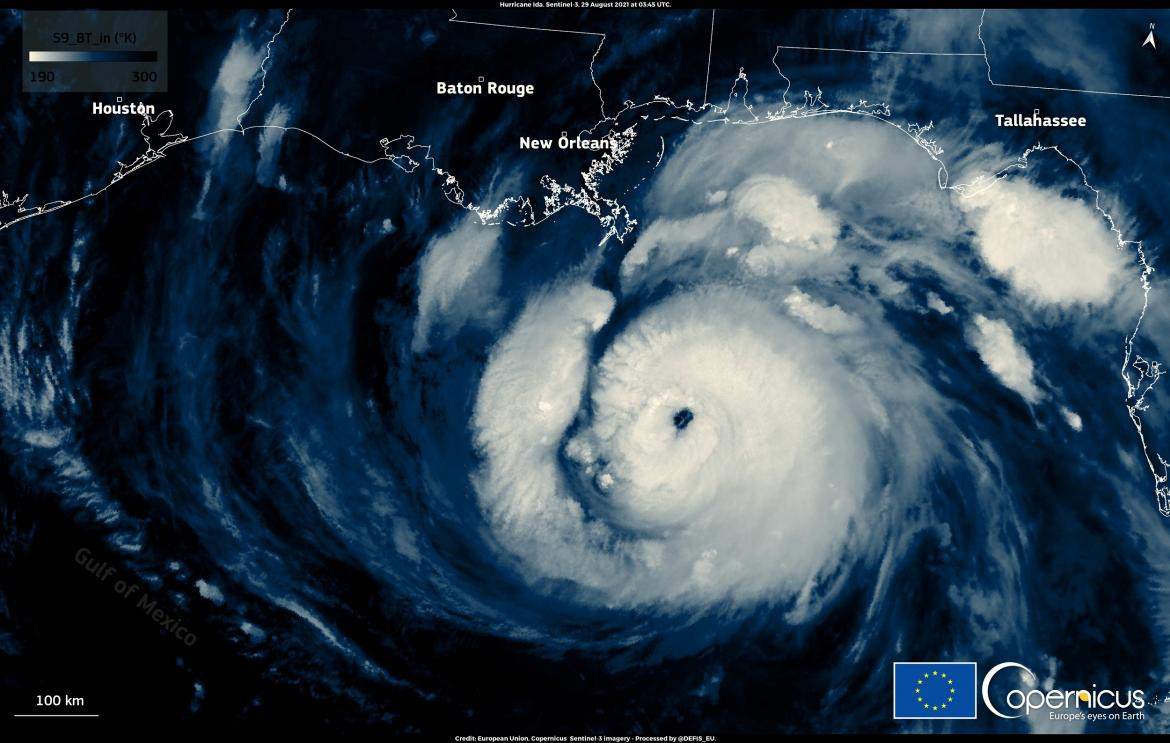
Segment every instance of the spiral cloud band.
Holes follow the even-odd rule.
[[[782,592],[813,591],[817,579],[844,549],[873,475],[865,444],[866,433],[847,411],[850,382],[824,347],[802,338],[792,322],[758,301],[723,291],[681,295],[654,308],[625,329],[599,363],[591,390],[586,393],[588,346],[597,327],[606,319],[613,299],[600,290],[576,287],[532,303],[494,355],[484,376],[474,423],[488,459],[478,489],[500,540],[538,576],[570,580],[594,592],[597,600],[617,605],[708,601],[728,595],[745,600]],[[560,448],[578,477],[567,476],[558,465]]]
[[[1042,689],[1163,687],[1170,664],[1170,513],[1161,361],[1170,321],[1161,272],[1160,149],[1130,147],[1163,134],[1150,102],[1051,90],[1049,116],[1084,115],[1087,125],[1058,131],[1007,125],[1036,92],[990,80],[1045,73],[1047,57],[1018,56],[1015,44],[1084,59],[1076,13],[1063,13],[1050,40],[1033,37],[1045,19],[1005,11],[784,16],[680,8],[642,16],[511,8],[460,17],[430,10],[405,15],[238,12],[221,41],[172,48],[175,90],[209,93],[202,120],[169,111],[94,127],[71,116],[40,124],[56,96],[14,107],[8,116],[16,158],[0,201],[0,458],[5,462],[8,583],[0,591],[15,668],[40,669],[45,637],[64,639],[51,656],[69,669],[93,646],[97,679],[111,667],[103,647],[141,649],[159,686],[138,705],[188,719],[197,710],[263,719],[368,719],[391,734],[554,736],[1013,729],[1067,724],[1057,719],[890,720],[890,664],[918,660],[1020,664]],[[158,655],[153,624],[123,627],[120,599],[65,560],[84,545],[200,637]],[[701,105],[689,66],[669,64],[668,49],[705,50],[711,66]],[[316,60],[337,57],[351,72],[321,107]],[[65,608],[80,600],[109,620],[79,635]],[[175,14],[183,29],[212,28],[214,13]],[[519,11],[565,28],[495,23]],[[1151,703],[1145,729],[1167,729],[1167,717]],[[541,65],[503,49],[541,45]],[[432,78],[471,88],[437,96]],[[18,13],[0,31],[17,40]]]
[[[930,162],[893,134],[864,121],[843,121],[779,132],[720,132],[709,136],[742,138],[735,146],[694,148],[695,158],[713,151],[738,154],[712,184],[708,170],[689,184],[686,175],[700,170],[684,147],[650,196],[673,204],[699,202],[698,215],[653,220],[621,263],[622,288],[615,293],[569,277],[534,296],[493,349],[479,385],[472,426],[482,461],[473,484],[498,548],[520,562],[522,573],[550,590],[568,584],[580,601],[615,607],[777,603],[791,608],[790,620],[813,613],[855,563],[871,564],[889,542],[916,529],[911,513],[930,502],[935,473],[948,467],[985,468],[972,448],[957,457],[948,444],[965,438],[946,414],[952,404],[934,388],[911,339],[884,320],[884,312],[910,301],[892,274],[898,265],[928,265],[973,289],[978,280],[947,262],[940,233],[906,242],[879,236],[883,208],[929,218],[945,231],[960,215],[929,179],[908,177],[903,155]],[[819,151],[892,152],[888,160],[836,178],[832,167],[792,168],[783,150],[810,147],[816,139]],[[1018,378],[995,344],[980,344],[989,372],[1011,382]],[[860,197],[895,185],[909,192],[875,202]],[[971,322],[986,334],[990,320],[976,314]],[[866,278],[865,292],[849,285],[858,274]]]

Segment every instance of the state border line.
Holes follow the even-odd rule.
[[[710,76],[711,65],[713,53],[713,41],[715,22],[715,9],[711,10],[711,23],[709,43],[709,52],[704,91],[703,106],[706,107],[708,102],[708,95]]]
[[[1036,86],[995,82],[992,76],[992,71],[986,43],[983,37],[982,32],[987,10],[983,8],[977,34],[984,51],[983,55],[987,71],[988,82],[995,87],[1018,89],[1029,89],[1056,92],[1070,92],[1086,94],[1105,95],[1160,100],[1170,100],[1170,95],[1164,95],[1120,92],[1043,86]]]
[[[859,49],[786,45],[777,45],[777,50],[819,51],[858,54],[874,54],[908,56],[973,57],[983,57],[987,69],[987,81],[993,87],[1057,92],[1078,93],[1092,95],[1102,95],[1159,100],[1170,100],[1170,95],[1099,90],[996,82],[993,77],[986,43],[981,34],[987,11],[983,8],[977,34],[984,51],[982,53],[968,52],[929,52]]]
[[[985,57],[983,53],[949,52],[916,52],[856,49],[779,45],[777,49],[785,49],[811,51],[825,51],[864,54],[876,54],[918,56],[926,56]]]
[[[593,36],[605,38],[605,33],[542,27],[534,27],[476,21],[459,19],[456,11],[452,8],[453,16],[448,22],[512,29],[536,31],[542,31]]]

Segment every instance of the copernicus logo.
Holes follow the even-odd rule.
[[[893,667],[893,719],[975,719],[977,715],[977,665],[973,662],[894,662]]]
[[[1098,689],[1096,684],[1091,684],[1091,689],[1042,689],[1034,672],[1028,667],[1016,662],[1003,662],[993,667],[983,679],[982,694],[984,703],[992,713],[1001,718],[1010,719],[1032,714],[1038,710],[1047,711],[1049,719],[1144,719],[1144,714],[1139,712],[1146,704],[1143,690],[1130,690]],[[997,675],[1006,669],[1016,669],[1027,685],[1027,689],[1013,688],[1001,695],[992,694],[991,687]]]

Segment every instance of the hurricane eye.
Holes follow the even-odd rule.
[[[694,414],[692,410],[684,407],[673,414],[673,424],[676,429],[680,431],[685,430],[694,418]]]

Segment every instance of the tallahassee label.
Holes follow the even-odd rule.
[[[995,114],[997,125],[1001,127],[1085,127],[1088,120],[1084,117],[1052,117],[1042,115],[1040,109],[1036,109],[1030,114],[1013,114],[1009,115]]]

